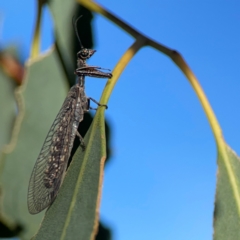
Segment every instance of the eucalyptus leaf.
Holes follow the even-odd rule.
[[[240,192],[240,159],[231,148],[225,145],[227,155],[223,156],[221,152],[219,152],[218,157],[218,163],[217,184],[216,197],[215,201],[214,222],[214,240],[236,240],[240,239],[240,204],[239,200]]]
[[[87,48],[92,48],[93,44],[92,28],[91,23],[93,17],[92,12],[82,6],[74,0],[64,1],[56,0],[52,0],[48,2],[49,6],[54,19],[55,33],[57,49],[64,68],[65,69],[70,86],[74,85],[75,81],[74,75],[72,74],[75,70],[77,66],[76,63],[76,54],[80,49],[80,45],[74,28],[73,23],[77,17],[82,16],[82,17],[78,25],[77,31],[80,38],[83,46]]]
[[[72,54],[70,47],[72,43],[72,34],[74,30],[72,24],[73,13],[76,6],[76,1],[74,0],[63,1],[57,0],[52,0],[50,1],[49,2],[49,6],[54,19],[54,27],[56,39],[56,43],[58,47],[58,50],[60,53],[67,72],[68,78],[73,79],[70,81],[74,81],[75,77],[73,73],[75,70],[76,66],[76,62],[73,61],[73,59],[76,59],[76,56],[73,57]]]
[[[16,143],[11,152],[2,151],[3,161],[3,168],[0,176],[0,180],[2,191],[1,215],[13,225],[16,224],[22,226],[24,230],[20,235],[22,239],[29,239],[38,229],[43,214],[35,215],[30,215],[27,208],[27,196],[28,184],[33,167],[45,138],[56,115],[59,110],[66,95],[67,90],[66,81],[63,76],[61,67],[55,50],[52,50],[33,61],[30,60],[26,65],[26,73],[23,85],[18,89],[16,94],[19,107],[18,114],[14,129],[14,142]]]
[[[10,142],[12,130],[13,125],[16,114],[16,105],[15,101],[14,94],[15,85],[12,79],[5,74],[1,69],[0,72],[0,134],[0,150],[6,144]]]
[[[10,143],[13,125],[17,113],[16,110],[16,104],[14,94],[14,92],[16,85],[13,80],[9,77],[1,70],[0,71],[0,150],[1,152],[5,146]],[[18,226],[8,223],[7,219],[3,219],[3,218],[0,214],[0,237],[9,237],[15,235],[17,231],[18,227]],[[0,152],[0,177],[3,170],[3,160]],[[0,190],[0,194],[1,196],[1,192]]]
[[[87,147],[84,152],[81,147],[79,147],[73,158],[57,197],[46,213],[40,229],[34,239],[48,239],[50,235],[52,240],[67,239],[71,240],[78,239],[93,239],[96,234],[98,223],[98,210],[100,202],[100,196],[103,177],[103,169],[106,156],[105,124],[103,114],[103,109],[99,109],[87,134],[84,140]]]

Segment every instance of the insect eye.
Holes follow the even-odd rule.
[[[85,48],[86,49],[82,49],[78,54],[78,58],[85,59],[89,57],[89,50]]]

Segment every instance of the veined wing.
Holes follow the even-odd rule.
[[[56,196],[63,180],[76,133],[78,125],[82,121],[84,112],[81,100],[81,96],[79,85],[75,85],[70,90],[57,116],[52,125],[41,150],[34,167],[30,180],[28,192],[28,209],[31,214],[35,214],[46,208],[52,203]]]

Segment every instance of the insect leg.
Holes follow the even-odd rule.
[[[104,104],[101,104],[94,99],[90,97],[87,99],[91,100],[99,106],[105,106],[106,109],[108,109],[108,106]],[[88,107],[91,109],[96,110],[98,109],[94,108]]]
[[[79,76],[87,76],[99,78],[111,78],[112,76],[112,74],[111,73],[107,73],[100,71],[96,69],[87,68],[85,69],[76,70],[74,73]]]
[[[84,141],[83,137],[82,137],[78,131],[77,130],[76,134],[79,138],[80,144],[83,151],[84,151],[86,147]]]
[[[112,70],[104,68],[97,66],[87,66],[89,65],[82,67],[76,69],[76,72],[79,72],[84,69],[90,69],[94,70],[99,69],[110,71]]]

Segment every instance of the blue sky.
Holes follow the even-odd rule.
[[[112,158],[105,172],[101,210],[101,220],[112,228],[114,240],[150,239],[181,240],[192,239],[196,240],[212,239],[212,222],[217,168],[216,161],[216,147],[211,130],[201,106],[189,83],[177,67],[165,56],[151,48],[145,47],[139,51],[122,74],[110,99],[106,116],[112,127]],[[170,0],[158,1],[151,0],[145,1],[119,1],[101,0],[100,4],[146,35],[167,46],[180,52],[183,56],[197,77],[206,94],[222,128],[226,142],[239,154],[240,150],[239,138],[240,126],[239,104],[240,100],[240,66],[239,62],[240,50],[240,1],[232,1],[174,1]],[[0,1],[0,42],[4,47],[9,43],[16,43],[21,47],[24,58],[28,57],[36,10],[34,1],[9,1]],[[89,63],[112,69],[124,52],[133,42],[133,38],[103,17],[96,15],[94,23],[96,53]],[[47,50],[53,41],[51,29],[52,25],[49,11],[44,12],[42,49]],[[89,96],[99,99],[105,84],[104,80],[88,79],[86,92]]]

